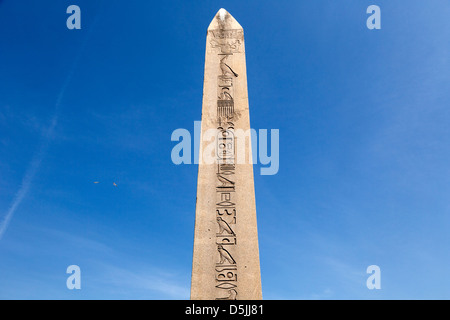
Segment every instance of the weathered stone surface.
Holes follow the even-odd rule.
[[[220,9],[209,26],[207,33],[204,81],[201,136],[198,178],[191,292],[191,299],[251,299],[262,299],[253,171],[251,156],[251,141],[238,136],[243,147],[239,147],[237,130],[250,130],[244,38],[243,28],[226,10]],[[207,150],[213,140],[206,140],[207,132],[213,132],[217,143],[212,157],[214,161],[205,161],[205,154],[213,154]],[[236,160],[242,153],[246,154],[247,160],[244,164]]]

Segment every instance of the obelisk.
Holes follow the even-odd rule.
[[[200,150],[199,160],[193,260],[191,287],[191,300],[253,300],[262,299],[255,197],[250,135],[241,134],[250,132],[249,110],[243,28],[225,9],[220,9],[210,24],[207,31],[203,96]]]

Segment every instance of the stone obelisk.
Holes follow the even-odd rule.
[[[250,131],[244,39],[243,28],[225,9],[220,9],[210,24],[207,31],[202,114],[194,242],[193,263],[191,286],[191,300],[253,300],[262,299],[254,185],[250,135],[241,134]]]

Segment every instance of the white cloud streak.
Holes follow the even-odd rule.
[[[12,202],[3,220],[0,225],[0,238],[1,240],[13,216],[17,209],[20,205],[27,194],[45,155],[48,148],[48,144],[50,139],[53,135],[55,127],[57,123],[57,116],[56,113],[53,117],[50,125],[41,138],[38,150],[33,157],[22,180],[21,185]]]
[[[84,49],[93,29],[92,27],[84,40],[68,74],[58,95],[56,100],[54,113],[50,124],[47,130],[45,130],[41,138],[38,148],[30,163],[22,180],[21,185],[0,225],[0,240],[1,240],[13,217],[16,211],[28,193],[35,176],[44,158],[47,151],[50,139],[52,139],[54,135],[54,130],[57,124],[60,106],[67,88],[71,80],[78,63],[80,57]],[[95,25],[97,18],[97,16],[93,24]]]

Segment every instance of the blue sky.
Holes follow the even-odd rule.
[[[176,143],[169,140],[176,128],[194,129],[194,121],[200,121],[206,29],[216,12],[223,6],[239,21],[245,31],[251,124],[254,129],[280,129],[280,171],[274,176],[259,176],[259,165],[254,166],[263,292],[264,299],[450,299],[450,165],[450,21],[450,4],[447,0],[361,1],[162,1],[22,1],[0,0],[0,220],[3,227],[0,242],[0,299],[189,299],[193,242],[197,165],[173,165],[169,154]],[[66,289],[66,268],[73,264],[81,266],[81,290]],[[381,291],[366,288],[366,267],[375,264],[381,268]],[[81,30],[66,29],[67,7],[73,3],[81,7]],[[373,3],[381,7],[381,30],[368,30],[366,8]]]

